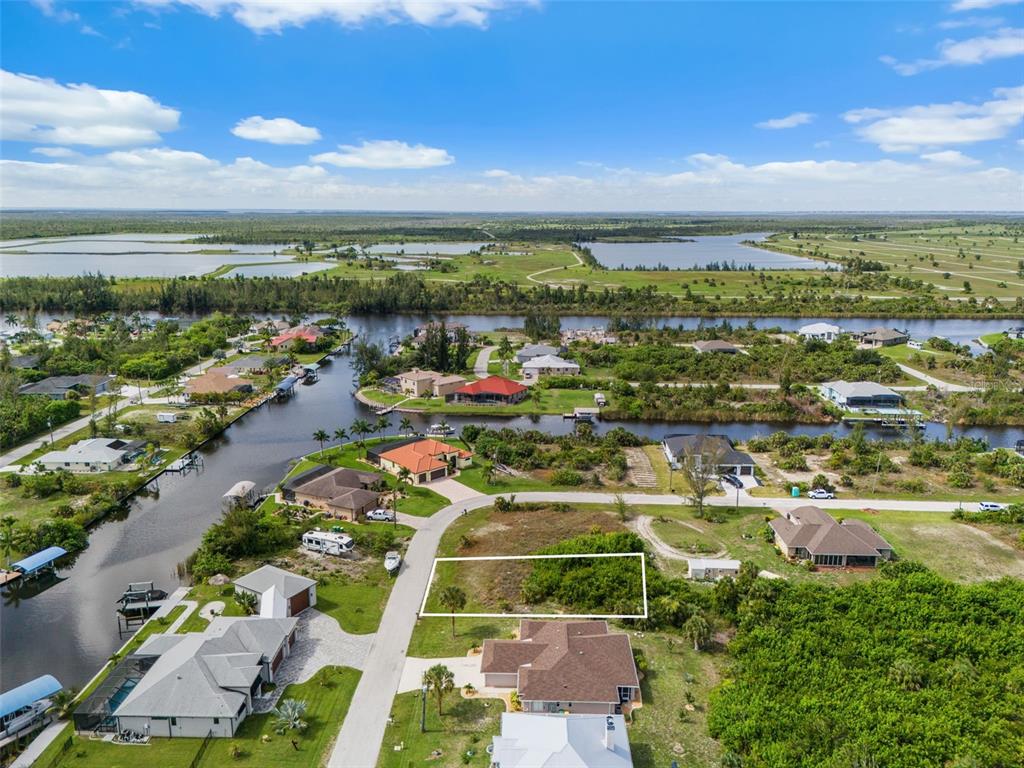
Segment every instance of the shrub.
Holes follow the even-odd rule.
[[[551,477],[551,481],[553,485],[571,486],[578,486],[583,484],[583,476],[578,472],[568,469],[559,469],[554,472]]]

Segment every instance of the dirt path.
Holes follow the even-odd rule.
[[[688,562],[691,558],[670,545],[658,536],[653,529],[652,525],[653,517],[644,515],[636,518],[629,524],[635,531],[651,545],[656,554],[667,559]],[[728,553],[723,549],[717,553],[700,555],[701,558],[722,558]],[[675,521],[705,536],[705,532],[695,525],[682,521]]]

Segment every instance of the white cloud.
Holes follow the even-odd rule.
[[[340,152],[327,152],[311,156],[311,162],[328,164],[348,168],[385,169],[422,169],[450,165],[456,160],[445,149],[428,147],[422,144],[410,145],[404,142],[393,140],[377,140],[373,141],[363,141],[361,145],[339,145]]]
[[[89,36],[104,37],[104,35],[100,32],[91,26],[87,24],[81,27],[80,30],[81,34]]]
[[[880,61],[891,67],[901,75],[910,76],[948,66],[965,66],[982,64],[994,60],[1024,55],[1024,29],[1014,28],[1003,28],[990,35],[971,38],[959,41],[948,39],[938,44],[938,58],[918,59],[912,62],[902,62],[891,56],[881,56]]]
[[[0,160],[0,205],[14,207],[232,208],[527,211],[546,210],[602,211],[683,210],[727,211],[886,210],[1018,210],[1022,174],[1006,168],[966,168],[936,160],[855,162],[838,160],[775,162],[747,165],[722,154],[700,153],[688,157],[689,169],[678,173],[649,172],[627,169],[595,169],[591,177],[560,173],[484,177],[479,172],[466,177],[357,184],[318,165],[274,166],[246,157],[223,163],[196,152],[148,147],[53,162]]]
[[[523,5],[510,0],[300,0],[167,0],[134,0],[137,4],[155,7],[174,5],[188,6],[214,17],[228,13],[239,23],[258,33],[273,32],[279,33],[287,26],[301,26],[317,20],[326,20],[345,26],[361,26],[374,20],[389,24],[412,23],[427,26],[443,26],[466,25],[484,28],[492,13],[512,4]]]
[[[60,84],[54,80],[0,70],[0,136],[4,139],[60,144],[76,144],[105,147],[148,144],[160,141],[162,132],[176,130],[180,112],[164,106],[147,95],[135,92],[100,89],[88,84]]]
[[[46,146],[42,147],[35,147],[30,152],[52,158],[67,158],[79,156],[79,153],[65,147],[53,147]]]
[[[61,23],[68,23],[77,21],[81,18],[77,13],[63,8],[59,8],[54,0],[31,0],[31,4],[40,10],[44,15]]]
[[[1022,2],[1022,0],[956,0],[951,7],[951,11],[960,11],[981,10],[1003,5],[1013,5]]]
[[[815,114],[804,112],[796,112],[784,117],[771,119],[756,123],[755,127],[763,129],[787,129],[810,123],[815,118]]]
[[[965,155],[959,151],[955,150],[945,150],[932,153],[921,154],[921,158],[931,162],[951,166],[966,167],[980,165],[981,161]]]
[[[954,29],[975,27],[982,28],[990,28],[999,27],[1004,25],[1004,20],[1002,17],[990,16],[973,16],[964,18],[943,20],[937,24],[938,28],[947,30]]]
[[[288,118],[278,118],[266,119],[261,116],[252,116],[239,121],[231,131],[235,136],[254,141],[262,141],[274,144],[310,144],[320,139],[321,135],[317,128],[304,126],[295,121]]]
[[[827,140],[822,140],[815,143],[813,145],[815,149],[828,149],[831,145],[831,141]]]
[[[842,115],[844,120],[857,126],[856,131],[864,140],[875,143],[885,152],[912,152],[924,147],[974,143],[1001,138],[1008,134],[1024,120],[1024,85],[1012,88],[998,88],[993,93],[995,98],[979,105],[958,102],[889,109],[866,108],[848,111]]]

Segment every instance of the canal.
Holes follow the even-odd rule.
[[[343,355],[322,369],[319,383],[298,387],[295,397],[284,403],[270,403],[240,419],[220,438],[202,449],[206,468],[201,472],[160,478],[158,494],[135,497],[125,515],[105,521],[92,531],[89,547],[54,581],[32,595],[33,587],[5,592],[0,614],[0,690],[6,690],[44,673],[54,674],[65,686],[82,687],[123,640],[118,634],[113,604],[130,581],[153,581],[168,591],[179,584],[175,566],[195,550],[205,529],[219,518],[221,495],[238,480],[252,480],[259,488],[277,483],[292,460],[317,448],[311,434],[322,428],[329,432],[373,414],[354,400],[350,359]],[[657,439],[669,432],[712,431],[740,439],[784,429],[778,424],[700,424],[641,422],[609,422],[597,425],[600,431],[617,425]],[[982,321],[895,321],[898,326],[919,326],[914,335],[940,334],[962,341],[1001,329],[1006,323]],[[423,317],[395,316],[386,318],[353,318],[349,325],[362,336],[374,340],[410,333]],[[490,418],[489,423],[517,428],[535,428],[554,433],[570,432],[573,423],[558,416]],[[964,433],[988,438],[993,446],[1008,445],[1024,436],[1020,428],[965,429]],[[476,330],[521,326],[522,318],[482,316],[457,318]],[[795,425],[786,430],[797,433],[845,432],[843,426]],[[563,318],[563,328],[604,325],[606,318]],[[775,318],[755,321],[758,325],[791,327],[811,321]],[[448,417],[451,426],[485,421],[474,417]],[[698,319],[675,318],[661,322],[695,327]],[[928,437],[944,437],[942,425],[928,425]],[[842,321],[845,326],[876,325],[879,321]],[[428,425],[429,417],[410,417],[420,429]]]

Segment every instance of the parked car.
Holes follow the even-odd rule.
[[[979,503],[979,510],[983,512],[992,512],[999,511],[1005,508],[1003,504],[998,503],[989,501],[984,501]]]
[[[732,474],[726,474],[722,476],[722,480],[735,488],[743,488],[743,483],[739,478]]]
[[[820,488],[814,488],[808,494],[808,498],[817,500],[828,499],[835,499],[835,495],[833,492]]]
[[[391,522],[395,520],[395,514],[392,510],[384,508],[377,508],[366,513],[366,520]]]

